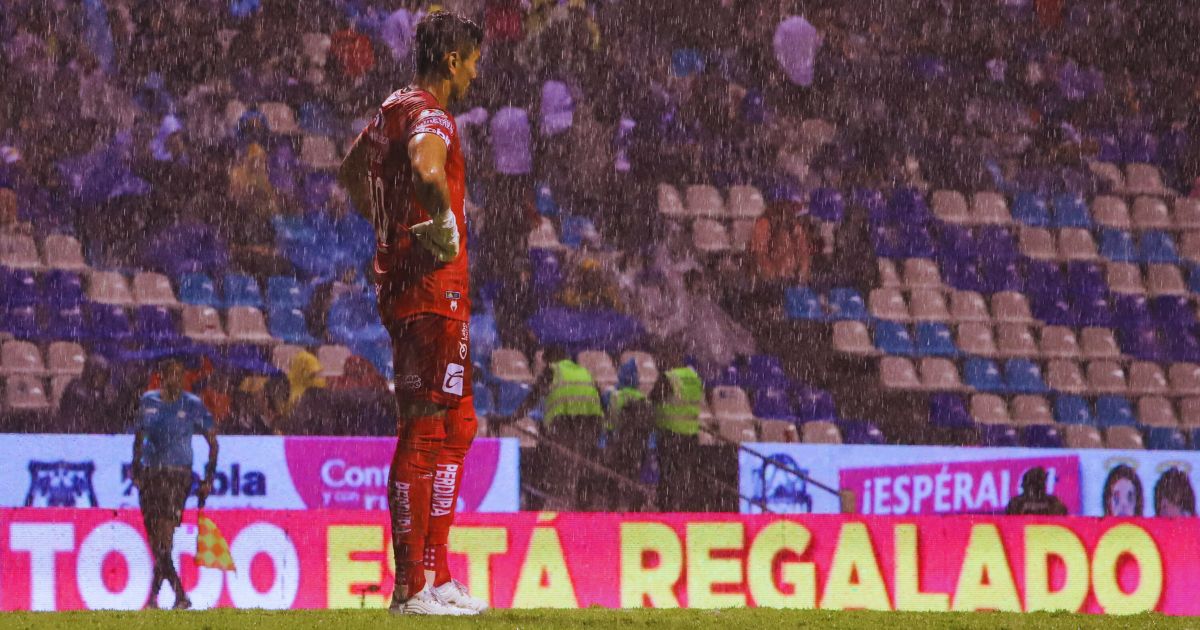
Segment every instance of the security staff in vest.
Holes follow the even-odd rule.
[[[637,359],[630,359],[618,368],[618,382],[616,388],[607,392],[606,404],[605,445],[603,452],[603,461],[609,468],[636,479],[643,477],[642,473],[648,463],[648,446],[655,423],[654,409],[640,389]],[[611,511],[637,511],[643,508],[641,494],[626,492],[610,479],[605,485],[607,495],[613,499],[607,509]]]
[[[598,463],[600,438],[603,429],[604,411],[597,386],[588,370],[573,361],[565,349],[558,345],[544,349],[543,358],[546,366],[535,383],[530,394],[512,414],[511,419],[523,418],[537,402],[544,399],[542,430],[548,439],[571,450],[582,459]],[[571,493],[577,497],[576,509],[587,509],[601,498],[588,468],[573,458],[555,452],[551,457],[558,465],[551,483],[558,489],[576,488]]]
[[[655,408],[659,464],[661,473],[658,496],[658,508],[664,511],[688,511],[689,497],[697,496],[702,485],[692,474],[703,465],[698,437],[700,426],[699,418],[705,393],[704,385],[694,369],[683,364],[683,355],[681,349],[671,346],[660,352],[661,365],[670,368],[662,371],[649,399]]]

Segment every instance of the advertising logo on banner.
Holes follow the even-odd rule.
[[[870,515],[985,514],[1003,513],[1010,500],[1021,493],[1021,481],[1025,471],[1040,466],[1048,472],[1048,490],[1063,501],[1072,515],[1115,516],[1195,515],[1196,474],[1200,474],[1200,452],[1039,449],[1015,448],[962,448],[917,446],[831,445],[760,443],[748,446],[762,457],[740,452],[740,493],[764,504],[770,513],[835,514],[843,511],[839,495],[813,487],[808,478],[853,496],[857,512]],[[743,498],[741,512],[758,513],[763,508]]]
[[[1200,522],[1193,518],[1147,519],[956,516],[869,517],[834,515],[527,513],[466,514],[452,530],[449,541],[450,570],[476,594],[498,608],[782,607],[811,609],[1062,611],[1121,614],[1151,611],[1180,615],[1200,614],[1194,586],[1200,582]],[[390,598],[394,576],[386,515],[377,511],[228,511],[209,513],[227,536],[235,573],[195,566],[195,513],[189,511],[176,535],[174,553],[187,594],[196,608],[382,608]],[[145,604],[150,588],[152,565],[138,512],[79,509],[0,509],[0,610],[139,609]],[[158,604],[170,605],[174,594],[165,589]]]
[[[210,509],[245,508],[299,510],[321,508],[362,509],[386,509],[385,488],[396,440],[388,438],[229,436],[219,438],[220,449],[213,490],[206,507]],[[138,508],[137,491],[131,480],[132,435],[66,435],[0,434],[0,486],[0,507],[65,507]],[[458,508],[462,511],[516,511],[519,506],[519,442],[513,438],[475,440],[465,460]],[[207,445],[200,436],[193,439],[195,477],[201,477],[207,456]]]

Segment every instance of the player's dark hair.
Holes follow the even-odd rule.
[[[1123,479],[1130,481],[1134,489],[1134,496],[1135,500],[1134,515],[1139,517],[1143,515],[1144,508],[1143,485],[1134,468],[1124,464],[1119,464],[1110,470],[1104,483],[1102,495],[1103,505],[1103,514],[1111,517],[1111,500],[1114,493],[1116,483]]]
[[[445,56],[451,52],[458,52],[465,57],[481,46],[484,34],[483,29],[470,19],[448,11],[437,11],[427,15],[417,25],[415,37],[416,74],[427,74],[438,70],[444,62]]]
[[[1180,507],[1181,511],[1190,516],[1194,516],[1196,511],[1195,502],[1195,494],[1187,474],[1178,468],[1172,467],[1163,473],[1154,486],[1154,497],[1156,516],[1161,514],[1161,507],[1164,500]]]

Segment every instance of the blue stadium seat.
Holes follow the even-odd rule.
[[[1027,447],[1040,448],[1063,448],[1063,440],[1061,435],[1057,428],[1053,425],[1030,425],[1022,428],[1020,432],[1021,443]]]
[[[269,330],[272,336],[286,343],[304,346],[318,346],[320,342],[309,333],[303,312],[298,308],[274,308],[270,311],[269,320]]]
[[[11,307],[19,307],[39,305],[43,300],[34,272],[26,269],[4,269],[4,277],[0,299],[4,305]]]
[[[1019,445],[1017,432],[1016,428],[1009,425],[986,424],[978,425],[979,437],[979,445],[990,447],[1014,447]]]
[[[800,287],[790,287],[785,290],[785,301],[784,308],[786,316],[790,319],[820,321],[824,319],[824,315],[819,296],[809,287]]]
[[[1147,449],[1154,450],[1187,450],[1187,441],[1183,432],[1178,429],[1170,427],[1151,427],[1145,433],[1145,445]]]
[[[791,380],[783,369],[781,362],[776,356],[760,354],[747,357],[739,367],[738,378],[738,385],[746,389],[751,390],[768,387],[789,388],[792,384]]]
[[[949,429],[962,428],[969,428],[974,426],[974,421],[967,407],[965,399],[960,395],[944,393],[938,393],[930,396],[930,410],[929,419],[932,426]]]
[[[70,305],[58,306],[48,305],[45,310],[46,318],[46,327],[44,331],[44,339],[48,341],[58,340],[80,342],[88,341],[88,331],[82,309],[80,305]]]
[[[842,435],[843,443],[850,444],[882,445],[886,442],[884,434],[874,423],[863,420],[838,420],[837,424]]]
[[[171,311],[165,307],[157,306],[142,306],[137,309],[134,328],[137,340],[144,345],[168,345],[179,343],[182,339],[175,322]]]
[[[796,410],[798,419],[800,423],[816,420],[834,420],[837,416],[836,405],[831,393],[817,388],[806,387],[797,392],[796,398],[797,404]]]
[[[363,343],[350,347],[353,353],[365,359],[389,381],[394,380],[394,372],[392,348],[391,343]]]
[[[506,381],[498,381],[496,385],[497,387],[497,394],[495,406],[498,414],[502,416],[511,416],[528,396],[531,390],[530,385]]]
[[[845,201],[840,191],[834,188],[815,188],[810,195],[809,203],[810,215],[814,218],[822,221],[838,223],[842,221],[845,210]]]
[[[1154,264],[1158,263],[1175,264],[1179,262],[1178,252],[1173,238],[1165,232],[1159,231],[1147,231],[1142,234],[1140,241],[1140,250],[1142,262]]]
[[[475,411],[477,415],[485,417],[492,415],[496,412],[494,408],[495,402],[491,387],[484,380],[475,380],[472,387]]]
[[[865,321],[869,318],[864,299],[857,290],[850,288],[832,288],[829,294],[829,318],[833,320],[846,320]]]
[[[85,300],[81,276],[77,273],[61,270],[53,270],[47,273],[43,283],[44,289],[45,302],[49,305],[61,308],[80,307]]]
[[[557,217],[560,213],[560,208],[554,199],[550,186],[542,185],[537,187],[535,194],[535,205],[540,215],[548,217]]]
[[[1200,427],[1191,429],[1189,433],[1190,445],[1192,450],[1200,450]]]
[[[1107,395],[1098,397],[1096,404],[1096,418],[1098,427],[1104,429],[1114,426],[1136,426],[1137,422],[1133,408],[1129,400],[1123,396]]]
[[[1187,263],[1188,275],[1187,273],[1188,290],[1192,293],[1200,293],[1200,264],[1192,263]]]
[[[362,343],[386,343],[389,339],[388,331],[382,325],[374,300],[365,295],[352,294],[338,298],[330,307],[327,319],[327,334],[330,340],[336,343],[352,347]]]
[[[310,295],[308,290],[299,283],[298,279],[288,276],[273,276],[268,279],[267,299],[271,308],[286,309],[303,308],[307,305]]]
[[[222,306],[221,300],[218,296],[214,282],[208,275],[200,273],[190,273],[181,277],[179,284],[179,301],[186,304],[214,307],[218,308]]]
[[[1122,230],[1106,228],[1101,230],[1100,247],[1100,255],[1110,260],[1120,262],[1136,262],[1140,259],[1130,233]]]
[[[779,387],[764,387],[757,390],[754,396],[753,414],[759,418],[795,421],[797,418],[795,406],[787,390]]]
[[[967,360],[963,369],[965,383],[976,390],[983,392],[1002,392],[1006,389],[999,370],[995,362],[987,359],[974,357]]]
[[[1012,208],[1012,214],[1014,219],[1028,226],[1043,227],[1050,225],[1050,214],[1046,201],[1036,193],[1030,192],[1021,192],[1015,196]]]
[[[1094,425],[1095,423],[1090,406],[1083,397],[1071,395],[1059,395],[1055,402],[1055,420],[1062,424],[1079,424]]]
[[[958,355],[958,350],[955,345],[949,328],[946,324],[938,322],[920,322],[915,325],[916,339],[916,353],[921,356],[954,357]]]
[[[93,303],[88,303],[85,309],[92,337],[95,341],[109,344],[125,342],[132,337],[130,321],[126,311],[122,306]]]
[[[886,321],[880,321],[875,324],[874,337],[874,343],[877,348],[886,354],[902,356],[914,356],[916,352],[913,341],[905,325],[896,322]]]
[[[1039,366],[1030,360],[1019,358],[1007,360],[1005,367],[1005,380],[1009,391],[1020,393],[1045,393],[1047,389]]]
[[[1054,209],[1054,225],[1058,227],[1069,227],[1090,228],[1092,224],[1089,208],[1083,196],[1075,193],[1060,193],[1054,197],[1053,203]]]
[[[251,276],[243,274],[227,274],[224,280],[224,287],[225,305],[230,307],[243,306],[261,308],[263,304],[261,292],[258,282]]]
[[[473,361],[480,361],[487,364],[494,349],[500,346],[500,339],[494,316],[489,312],[473,313],[470,318],[469,326],[470,348],[471,356]]]
[[[596,229],[591,220],[584,217],[563,215],[560,219],[561,227],[560,242],[565,245],[571,248],[578,248],[589,234],[596,234]]]

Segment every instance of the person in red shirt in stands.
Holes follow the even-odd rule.
[[[446,559],[446,543],[457,500],[463,460],[477,429],[473,404],[468,322],[470,312],[465,201],[465,167],[457,125],[447,108],[463,99],[476,75],[484,32],[474,21],[440,10],[428,15],[417,25],[415,39],[416,75],[414,83],[391,94],[349,150],[338,176],[359,211],[369,214],[377,236],[374,270],[380,315],[392,338],[398,409],[398,441],[389,481],[389,503],[397,575],[390,611],[397,614],[474,614],[486,608],[486,603],[469,595],[463,585],[450,577]],[[426,580],[426,560],[434,578]]]

